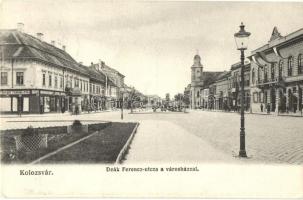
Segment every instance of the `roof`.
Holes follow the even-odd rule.
[[[217,76],[216,81],[221,81],[225,80],[231,75],[231,71],[224,71],[224,72]]]
[[[211,83],[215,82],[219,76],[223,73],[225,72],[206,72],[208,71],[204,72],[203,71],[204,87],[208,87]]]
[[[103,72],[99,71],[92,66],[88,67],[86,67],[83,65],[81,66],[85,67],[90,77],[90,79],[91,79],[98,82],[105,83],[106,81],[106,77]],[[110,79],[108,79],[108,83],[111,85],[116,86]]]
[[[231,66],[231,70],[235,70],[241,67],[241,63],[239,62],[236,63]],[[245,65],[245,70],[244,71],[250,70],[250,65],[252,65],[248,62],[247,62],[243,65]]]
[[[277,29],[275,26],[271,35],[271,37],[274,35],[274,38],[271,38],[267,44],[264,45],[252,51],[251,50],[251,55],[253,55],[257,53],[255,52],[265,51],[275,46],[280,46],[291,41],[296,39],[297,38],[301,38],[302,40],[303,34],[303,28],[300,29],[289,34],[285,36],[281,36],[281,34],[279,33],[277,33]]]
[[[0,32],[0,43],[3,49],[4,59],[31,59],[36,60],[65,68],[87,75],[86,70],[79,66],[79,65],[67,52],[48,43],[40,40],[37,38],[26,33],[18,31],[14,29],[9,29],[3,30],[3,28]]]

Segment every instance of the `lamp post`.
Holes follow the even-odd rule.
[[[239,157],[247,157],[245,146],[245,127],[244,108],[244,58],[245,60],[244,51],[247,49],[248,45],[248,40],[251,33],[245,31],[244,27],[245,27],[243,23],[241,23],[240,27],[240,31],[234,34],[235,41],[237,46],[237,49],[240,50],[241,54],[240,61],[241,59],[241,82],[240,80],[241,86],[241,116],[240,141],[240,146]]]

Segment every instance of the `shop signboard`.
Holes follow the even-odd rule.
[[[0,93],[0,95],[26,95],[30,94],[30,91],[28,90],[1,90]]]

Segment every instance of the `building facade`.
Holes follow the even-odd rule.
[[[240,110],[241,102],[241,69],[242,71],[241,63],[236,63],[231,66],[230,72],[229,85],[229,96],[228,94],[229,101],[229,105],[228,107],[232,110],[236,111]],[[244,110],[248,112],[251,108],[251,104],[250,85],[250,73],[251,65],[249,62],[245,62],[244,65]]]
[[[0,71],[1,75],[0,102],[0,113],[35,113],[64,112],[81,113],[81,111],[94,111],[114,108],[120,106],[121,101],[119,101],[120,91],[124,86],[124,76],[116,70],[108,66],[103,62],[89,66],[85,66],[81,63],[76,62],[66,51],[66,46],[57,46],[53,40],[50,44],[43,40],[43,33],[37,33],[36,37],[28,34],[23,31],[23,23],[18,23],[18,29],[0,30]]]
[[[36,38],[27,34],[22,31],[22,26],[15,30],[0,30],[1,56],[1,64],[0,68],[1,74],[1,88],[0,92],[1,98],[1,112],[37,113],[74,111],[81,112],[81,104],[84,95],[88,95],[89,91],[87,90],[89,82],[89,78],[86,72],[65,50],[64,45],[62,48],[56,47],[54,43],[50,44],[43,41],[42,34],[38,33]],[[79,82],[86,86],[86,90],[79,91]]]
[[[303,29],[298,30],[285,36],[281,35],[276,27],[275,27],[272,32],[270,39],[267,44],[253,51],[252,52],[250,57],[252,65],[251,70],[251,85],[252,107],[252,112],[258,112],[268,110],[277,113],[295,113],[302,112],[302,103],[303,99],[302,95],[303,83]]]

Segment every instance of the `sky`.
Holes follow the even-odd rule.
[[[265,44],[269,41],[273,29],[275,25],[283,36],[303,28],[303,2],[227,2],[193,1],[189,2],[171,1],[105,1],[89,0],[85,1],[77,0],[2,0],[0,14],[0,28],[5,29],[16,28],[17,22],[24,22],[24,32],[34,35],[38,32],[44,33],[44,40],[48,42],[52,40],[67,46],[66,51],[77,61],[88,65],[92,62],[96,63],[102,60],[108,65],[116,69],[125,75],[125,83],[135,87],[145,94],[157,94],[165,98],[165,93],[176,94],[183,93],[184,89],[190,82],[190,68],[193,63],[193,57],[198,51],[204,71],[220,71],[229,70],[231,65],[240,61],[240,54],[236,47],[233,35],[238,31],[241,21],[246,25],[245,29],[251,33],[247,55],[253,50]]]

